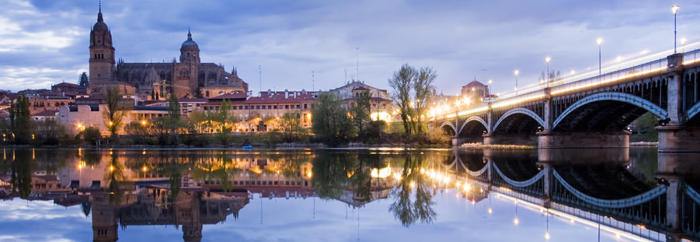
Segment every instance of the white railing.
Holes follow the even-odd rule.
[[[625,61],[608,65],[602,68],[602,74],[598,76],[598,70],[591,71],[564,76],[556,80],[549,82],[531,84],[522,88],[505,93],[490,102],[493,107],[508,106],[538,99],[545,96],[545,90],[548,86],[552,95],[576,91],[617,82],[629,77],[639,76],[665,70],[668,64],[667,57],[673,54],[673,49],[664,51],[635,58]],[[700,42],[695,42],[679,47],[680,52],[688,48],[691,51],[683,52],[683,64],[686,65],[700,62]],[[489,103],[483,103],[465,110],[457,110],[460,112],[454,112],[460,107],[454,107],[440,114],[436,114],[433,118],[450,118],[456,113],[474,113],[479,110],[485,110]]]

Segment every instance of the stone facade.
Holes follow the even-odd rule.
[[[219,93],[228,93],[237,92],[248,93],[248,84],[239,77],[235,68],[229,73],[224,70],[223,66],[213,63],[202,63],[200,57],[200,50],[198,45],[192,38],[192,34],[188,30],[187,39],[181,44],[179,62],[174,59],[170,62],[156,63],[127,63],[122,60],[115,64],[115,49],[112,42],[112,35],[104,20],[100,9],[97,20],[90,33],[89,88],[89,93],[102,93],[106,88],[117,87],[121,90],[125,90],[127,95],[134,95],[140,100],[165,100],[172,93],[179,98],[188,97],[200,97],[214,92]],[[131,90],[124,86],[131,86]]]
[[[389,122],[394,120],[394,114],[393,105],[391,97],[386,90],[373,87],[363,82],[357,81],[353,81],[343,86],[329,90],[329,92],[335,94],[338,98],[342,100],[346,108],[354,106],[355,97],[361,93],[366,92],[370,93],[370,115],[372,120],[383,120]]]

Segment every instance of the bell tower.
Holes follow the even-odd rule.
[[[187,40],[182,43],[180,50],[181,53],[180,58],[180,63],[177,64],[175,70],[175,79],[173,85],[173,94],[180,98],[187,96],[191,97],[196,96],[195,92],[197,87],[199,72],[198,72],[200,61],[199,55],[200,51],[197,43],[192,38],[191,32],[188,28]]]
[[[89,61],[89,92],[95,90],[101,86],[114,80],[115,60],[115,50],[112,44],[112,38],[110,30],[104,21],[101,10],[101,2],[100,2],[97,20],[90,32],[90,43],[89,50],[90,54]]]

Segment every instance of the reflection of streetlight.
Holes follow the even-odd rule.
[[[676,48],[677,29],[677,14],[680,8],[681,7],[677,4],[672,4],[671,9],[672,12],[674,16],[674,54],[677,53]]]
[[[598,37],[596,40],[597,45],[598,47],[599,71],[599,75],[603,74],[602,73],[602,47],[603,39],[602,37]]]

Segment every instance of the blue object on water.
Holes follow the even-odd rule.
[[[241,147],[245,150],[252,150],[253,148],[253,146],[251,145],[244,145]]]

